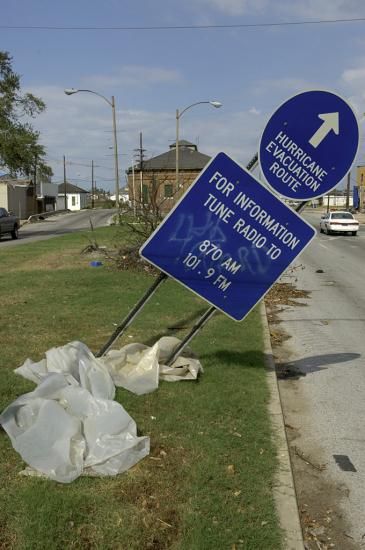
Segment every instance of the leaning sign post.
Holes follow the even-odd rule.
[[[259,149],[259,161],[263,176],[275,194],[232,159],[222,152],[212,159],[168,215],[140,249],[140,255],[161,270],[161,275],[117,329],[98,355],[102,355],[135,317],[160,284],[170,276],[209,302],[211,306],[168,359],[167,364],[171,364],[187,344],[218,309],[237,321],[241,321],[264,296],[287,268],[315,236],[317,231],[281,200],[278,195],[302,202],[297,211],[309,200],[324,195],[339,183],[348,173],[358,150],[359,132],[357,119],[348,103],[333,92],[314,90],[297,94],[281,105],[273,114],[263,132]]]
[[[218,309],[240,322],[263,297],[287,268],[315,236],[316,231],[304,220],[242,167],[223,152],[214,157],[165,219],[140,250],[141,256],[160,269],[209,302],[212,306],[203,316],[166,362],[171,365],[187,344]]]

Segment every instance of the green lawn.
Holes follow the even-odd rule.
[[[34,549],[83,548],[211,550],[233,549],[276,550],[281,549],[281,535],[273,502],[272,489],[277,463],[267,410],[268,395],[259,312],[255,309],[243,323],[235,323],[218,312],[190,344],[205,369],[198,382],[161,383],[157,392],[143,396],[136,396],[122,389],[117,390],[117,398],[136,421],[140,434],[151,437],[151,454],[129,471],[114,478],[80,478],[69,485],[18,475],[25,465],[13,449],[6,433],[0,430],[0,549]],[[79,253],[88,242],[84,233],[21,246],[0,249],[0,295],[2,307],[2,329],[0,333],[0,411],[21,394],[34,388],[33,384],[15,375],[12,371],[28,357],[38,361],[47,349],[76,339],[83,340],[95,353],[107,339],[124,316],[154,280],[143,272],[114,271],[112,264],[93,269],[89,264],[94,257]],[[134,341],[150,345],[163,335],[184,336],[208,305],[177,283],[169,280],[160,287],[138,318],[118,342],[118,347]],[[107,228],[96,232],[99,245],[111,241],[117,229]]]

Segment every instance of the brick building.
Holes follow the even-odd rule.
[[[164,213],[168,212],[191,184],[210,160],[209,156],[199,152],[196,145],[182,139],[179,143],[179,184],[176,185],[176,143],[171,144],[168,151],[142,162],[142,168],[139,163],[127,169],[129,199],[132,205],[148,204],[154,202]]]

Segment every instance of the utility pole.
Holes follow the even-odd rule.
[[[66,165],[65,154],[63,157],[63,164],[64,182],[64,207],[66,211],[68,207],[67,202],[67,190],[66,171]]]
[[[114,155],[115,177],[115,184],[116,202],[116,206],[119,210],[119,196],[120,192],[119,185],[119,177],[118,154],[117,135],[116,124],[116,120],[115,101],[114,96],[111,97],[112,117],[113,121]]]
[[[140,132],[140,146],[139,150],[140,156],[140,187],[141,203],[143,200],[143,153],[144,151],[142,145],[142,132]]]
[[[346,209],[349,210],[350,204],[350,175],[351,177],[350,171],[347,176],[346,196]]]
[[[142,133],[141,131],[139,135],[140,137],[140,147],[134,150],[138,153],[139,159],[140,180],[140,204],[142,208],[143,202],[143,165],[144,155],[145,149],[143,149]]]
[[[132,158],[132,181],[133,199],[133,208],[134,218],[136,215],[136,205],[135,186],[135,174],[134,165],[134,161]]]
[[[91,168],[92,168],[91,177],[91,184],[92,182],[91,189],[91,202],[92,210],[94,207],[94,162],[92,159],[92,163]]]
[[[34,172],[34,206],[33,206],[35,215],[37,212],[37,156],[35,157]]]

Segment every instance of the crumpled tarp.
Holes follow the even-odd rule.
[[[181,341],[171,337],[163,337],[152,348],[139,344],[130,344],[118,350],[111,350],[104,358],[96,358],[84,343],[76,341],[47,351],[45,359],[35,363],[29,359],[14,372],[38,384],[35,390],[20,397],[7,407],[0,416],[0,423],[9,436],[14,448],[31,468],[30,474],[35,471],[51,479],[68,484],[82,474],[95,475],[116,475],[127,470],[148,454],[150,445],[149,437],[138,437],[136,424],[122,406],[114,400],[115,385],[123,387],[139,395],[153,391],[158,387],[159,378],[171,381],[196,379],[202,368],[198,359],[179,357],[170,368],[163,364]]]
[[[94,396],[106,399],[114,399],[115,395],[115,387],[112,379],[106,367],[101,360],[96,358],[84,343],[77,341],[73,341],[63,346],[52,348],[45,353],[45,358],[38,362],[34,362],[30,359],[26,359],[23,365],[16,369],[14,372],[38,384],[50,373],[56,373],[63,374],[68,380],[71,377]]]
[[[168,381],[193,380],[197,378],[199,373],[203,371],[202,365],[196,358],[179,356],[170,368],[164,364],[172,353],[180,343],[180,340],[174,337],[163,337],[150,347],[137,343],[132,343],[123,347],[119,350],[111,350],[101,359],[111,376],[116,386],[124,388],[139,395],[151,392],[157,389],[160,379]]]
[[[46,375],[35,390],[20,397],[7,407],[0,417],[0,423],[9,436],[14,448],[29,466],[51,479],[65,483],[71,482],[83,473],[103,475],[116,475],[125,471],[149,453],[149,437],[137,437],[137,428],[134,421],[120,404],[115,401],[94,396],[89,390],[83,387],[70,375],[51,373]]]

